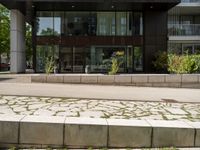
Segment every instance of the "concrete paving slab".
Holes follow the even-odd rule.
[[[107,147],[107,134],[108,130],[107,123],[105,119],[100,119],[82,118],[66,118],[65,125],[65,129],[64,133],[65,133],[64,145],[66,145],[69,147],[74,148],[97,147]]]
[[[88,85],[66,84],[44,84],[34,83],[30,84],[10,83],[0,83],[0,95],[19,95],[40,96],[59,97],[84,98],[107,99],[126,100],[130,100],[153,101],[162,101],[162,99],[172,99],[181,102],[200,102],[200,90],[198,89],[187,89],[165,88],[154,88],[142,87],[120,86],[112,86]]]
[[[108,147],[114,147],[118,148],[123,147],[150,147],[151,145],[151,139],[152,129],[150,125],[146,121],[142,120],[129,120],[117,119],[115,120],[109,119],[107,120],[109,127],[109,132]]]
[[[24,116],[22,115],[17,115],[19,116],[14,115],[10,115],[6,114],[7,115],[0,115],[0,143],[11,143],[15,144],[16,143],[17,145],[18,141],[18,135],[19,123],[22,118],[24,118]]]
[[[52,145],[56,145],[60,146],[63,145],[63,139],[64,135],[63,134],[64,126],[63,126],[65,118],[63,117],[56,117],[32,116],[26,116],[25,118],[21,120],[20,125],[20,135],[19,140],[20,144],[31,144]]]
[[[194,142],[195,130],[193,127],[182,121],[163,121],[147,120],[151,125],[153,128],[152,146],[155,147],[171,147],[169,146],[176,147],[185,147],[187,146],[194,147]]]

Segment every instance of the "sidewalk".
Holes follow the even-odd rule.
[[[105,99],[110,100],[108,99],[117,100],[128,100],[151,101],[167,101],[171,102],[175,101],[180,102],[194,102],[199,103],[200,101],[200,90],[198,89],[188,89],[166,88],[158,88],[142,87],[120,86],[111,86],[91,85],[69,84],[52,84],[20,83],[0,83],[0,95],[11,95],[32,96],[36,96],[59,97],[79,98],[96,99]]]

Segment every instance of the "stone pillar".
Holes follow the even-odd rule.
[[[13,9],[10,14],[11,19],[10,30],[10,56],[11,54],[10,59],[11,67],[10,69],[11,73],[24,73],[26,68],[25,48],[25,18],[24,16],[19,10]]]

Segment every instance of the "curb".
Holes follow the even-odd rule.
[[[90,147],[97,148],[139,148],[162,147],[200,147],[200,122],[167,121],[157,120],[136,120],[114,119],[81,118],[63,117],[53,116],[49,117],[45,116],[35,116],[13,115],[0,115],[0,148],[9,148],[13,146],[21,148],[48,148],[46,147],[59,148],[63,147],[72,148],[86,148]]]

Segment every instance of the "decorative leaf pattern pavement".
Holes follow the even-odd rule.
[[[144,119],[167,120],[179,120],[200,121],[200,103],[179,103],[157,102],[152,102],[130,101],[123,101],[103,100],[64,98],[40,97],[34,97],[12,96],[0,96],[0,114],[12,114],[29,115],[56,116],[79,117],[103,118],[122,119]]]

